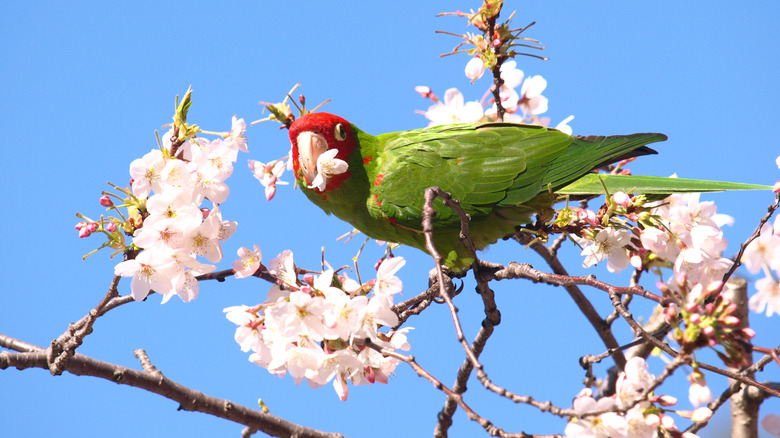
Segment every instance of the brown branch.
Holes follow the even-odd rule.
[[[478,284],[476,289],[482,298],[486,317],[483,321],[480,329],[470,347],[477,359],[481,354],[496,325],[500,324],[501,316],[495,302],[494,293],[488,286],[489,279],[485,276],[480,274],[481,269],[479,268],[474,271]],[[452,425],[452,417],[456,411],[457,402],[454,398],[448,397],[438,416],[438,421],[434,433],[434,437],[446,437],[448,428]],[[467,357],[460,366],[452,390],[459,394],[463,394],[467,389],[467,383],[474,368],[472,361]],[[478,376],[483,384],[489,381],[483,371],[481,378],[478,372]],[[487,263],[483,261],[479,261],[480,266]],[[505,395],[509,392],[504,390],[501,395]]]
[[[486,25],[487,28],[486,37],[489,47],[495,57],[496,61],[495,65],[490,70],[493,77],[493,84],[490,89],[494,99],[496,107],[496,121],[503,122],[506,111],[501,100],[500,92],[501,88],[504,84],[504,80],[502,79],[500,70],[503,63],[507,58],[506,54],[501,54],[497,48],[492,43],[495,38],[495,26],[498,15],[497,13],[495,16],[488,18]]]
[[[438,282],[436,269],[434,267],[429,274],[429,288],[425,291],[409,299],[395,305],[391,308],[397,315],[399,319],[399,324],[395,328],[400,327],[407,319],[413,315],[418,315],[429,306],[433,303],[440,293],[440,287]],[[462,290],[463,285],[456,289],[453,284],[452,279],[448,276],[444,276],[445,283],[445,287],[447,294],[453,297],[459,294]]]
[[[744,386],[742,382],[732,379],[731,378],[729,387],[720,394],[718,398],[709,403],[707,407],[714,412],[722,405],[731,398],[732,395],[740,391]],[[773,360],[773,355],[780,353],[780,345],[770,353],[766,354],[752,365],[738,373],[741,375],[749,375],[763,370],[764,366]],[[695,433],[707,425],[707,422],[702,422],[691,425],[685,432]],[[780,390],[780,385],[770,383],[766,385]],[[766,393],[761,393],[762,399],[770,395]]]
[[[632,315],[622,304],[619,295],[611,291],[609,294],[614,307],[629,324],[638,337],[642,337],[661,350],[673,357],[677,357],[679,353],[673,349],[667,344],[656,338],[649,333],[639,324],[634,320]],[[703,362],[697,361],[699,368],[736,380],[744,384],[755,387],[773,396],[780,397],[780,391],[769,386],[758,382],[740,373],[729,371]]]
[[[384,348],[379,345],[374,343],[370,339],[366,339],[361,342],[366,346],[375,350],[386,356],[393,357],[402,361],[410,365],[420,377],[422,377],[429,381],[435,388],[447,394],[448,398],[452,398],[466,414],[470,420],[474,421],[481,425],[490,436],[496,436],[504,438],[530,438],[535,436],[523,432],[517,433],[509,433],[501,429],[494,425],[488,420],[476,413],[463,399],[462,394],[458,394],[449,388],[418,364],[414,356],[401,354],[393,350]]]
[[[49,349],[47,349],[47,358],[49,371],[53,375],[60,375],[67,366],[69,360],[75,354],[75,350],[81,345],[85,337],[92,332],[92,328],[97,318],[105,313],[107,307],[111,301],[118,297],[118,293],[117,288],[121,277],[114,276],[108,291],[99,304],[77,323],[71,323],[66,331],[55,340],[53,340]]]
[[[724,275],[722,281],[725,285],[729,279],[741,264],[741,259],[748,245],[760,235],[761,229],[768,221],[780,205],[780,193],[777,192],[774,203],[767,207],[767,212],[760,220],[758,225],[751,236],[741,244],[737,254],[734,256],[732,265],[728,271]]]
[[[587,299],[579,288],[576,284],[562,284],[586,318],[592,325],[607,348],[614,351],[612,357],[619,369],[624,369],[626,360],[622,352],[616,349],[620,346],[610,329],[607,325],[605,320],[601,318],[593,306]],[[559,260],[547,247],[536,241],[530,247],[544,258],[555,274],[569,277],[568,273]],[[523,244],[522,236],[518,236],[518,240]]]
[[[63,370],[75,375],[97,377],[119,384],[140,388],[173,400],[180,404],[179,409],[205,413],[250,427],[275,437],[287,437],[338,438],[343,436],[337,433],[330,433],[308,428],[288,421],[276,416],[247,408],[229,401],[209,396],[184,386],[169,379],[158,372],[144,372],[101,361],[81,354],[73,354]],[[0,352],[0,370],[14,367],[20,370],[31,368],[49,369],[46,350],[20,341],[0,333],[0,345],[25,351],[20,353]]]
[[[445,204],[451,199],[450,195],[436,187],[426,188],[423,212],[422,226],[426,241],[426,248],[434,259],[437,280],[439,287],[439,294],[448,305],[456,331],[456,335],[466,354],[467,358],[459,370],[456,383],[458,391],[446,389],[448,399],[438,417],[439,419],[434,434],[438,437],[446,437],[455,405],[463,407],[462,393],[466,391],[466,383],[473,369],[476,369],[478,378],[485,388],[517,403],[525,403],[536,407],[544,412],[549,412],[563,417],[577,415],[574,411],[561,409],[549,402],[540,402],[529,396],[517,395],[493,383],[489,378],[478,358],[492,333],[494,327],[500,323],[500,313],[496,306],[493,292],[487,284],[493,277],[493,272],[500,266],[475,259],[473,272],[478,283],[477,290],[482,295],[486,318],[472,346],[467,342],[457,315],[458,311],[444,285],[444,278],[440,255],[433,241],[433,218],[435,214],[432,204],[435,198],[444,195]],[[448,205],[457,211],[462,221],[461,238],[469,242],[467,217],[456,201]],[[420,375],[422,369],[414,362],[414,358],[388,352],[387,354],[401,359],[410,358],[410,363]],[[426,373],[437,388],[446,388],[443,384]],[[495,436],[509,436],[498,429]],[[473,245],[469,247],[473,250]],[[467,412],[472,419],[472,415]]]

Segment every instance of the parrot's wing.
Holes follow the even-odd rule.
[[[573,138],[559,131],[538,126],[492,123],[479,125],[464,124],[387,134],[378,137],[381,151],[375,179],[371,187],[371,198],[366,202],[372,215],[386,218],[402,226],[420,230],[425,191],[427,187],[438,186],[458,200],[464,211],[474,219],[490,214],[510,196],[515,205],[530,199],[543,191],[544,176],[556,158],[565,153]],[[434,220],[438,229],[459,228],[459,219],[456,213],[446,207],[437,199],[433,205],[437,213]]]

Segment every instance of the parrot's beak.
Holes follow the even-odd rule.
[[[328,150],[328,145],[327,140],[322,136],[309,131],[298,134],[296,139],[299,153],[298,159],[305,178],[308,183],[312,183],[317,175],[317,160],[321,154]]]

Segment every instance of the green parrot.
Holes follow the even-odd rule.
[[[679,191],[711,191],[733,188],[724,183],[651,177],[596,176],[592,170],[629,157],[657,153],[644,145],[667,139],[666,135],[653,133],[613,136],[572,136],[555,129],[539,126],[499,122],[444,125],[374,136],[363,132],[343,118],[327,113],[310,113],[295,120],[289,128],[295,177],[306,196],[327,213],[346,221],[371,238],[399,243],[425,250],[425,239],[421,223],[425,189],[435,185],[452,195],[471,218],[470,236],[477,250],[515,232],[517,227],[529,223],[534,214],[551,217],[553,204],[569,195],[596,195],[604,193],[604,183],[611,192],[619,190],[637,193],[667,194]],[[459,237],[461,224],[458,215],[437,199],[434,203],[434,242],[446,265],[457,272],[470,268],[474,257]],[[766,188],[761,185],[742,188]]]

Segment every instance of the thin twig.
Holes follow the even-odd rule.
[[[780,193],[777,192],[774,203],[768,206],[766,214],[761,219],[753,234],[745,241],[741,244],[737,254],[734,256],[732,265],[728,271],[724,275],[722,281],[724,285],[738,268],[741,264],[741,260],[745,250],[752,241],[759,237],[762,228],[768,221],[780,205]]]

